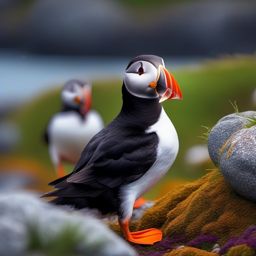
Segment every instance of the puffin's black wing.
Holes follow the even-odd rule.
[[[121,185],[129,183],[141,177],[152,165],[156,159],[156,152],[158,139],[156,133],[146,134],[131,135],[127,134],[118,138],[113,138],[102,142],[96,149],[90,159],[84,167],[79,167],[80,170],[75,173],[68,178],[68,182],[83,184],[90,184],[95,183],[96,186],[102,185],[109,188],[115,188]]]
[[[92,156],[97,147],[98,143],[100,143],[102,136],[103,138],[106,131],[107,130],[103,129],[91,139],[82,152],[80,157],[74,168],[72,172],[65,176],[57,179],[49,183],[50,186],[53,186],[57,188],[62,186],[64,182],[65,183],[66,183],[66,179],[86,166],[87,163]]]
[[[82,153],[79,161],[71,174],[50,184],[67,192],[67,188],[72,185],[72,187],[79,186],[89,187],[93,190],[98,190],[113,189],[136,180],[146,173],[148,169],[152,166],[156,159],[158,140],[156,133],[146,133],[140,130],[136,131],[127,129],[117,128],[115,126],[114,133],[112,128],[106,128],[99,133],[91,140]]]

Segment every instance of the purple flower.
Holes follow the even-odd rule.
[[[245,230],[245,231],[242,235],[242,237],[246,239],[252,236],[255,236],[256,238],[256,225],[252,225],[254,226],[251,226]]]
[[[254,225],[249,227],[238,237],[234,237],[228,240],[221,249],[220,252],[220,254],[224,254],[225,253],[232,247],[239,245],[245,244],[250,247],[254,249],[256,249],[256,225]]]
[[[174,237],[166,237],[161,241],[153,246],[147,247],[149,246],[144,246],[136,245],[135,247],[138,252],[140,256],[162,256],[170,250],[174,249],[177,245],[182,244],[184,244],[185,240],[185,238],[181,236],[178,236]]]
[[[217,242],[218,240],[218,238],[216,236],[207,234],[204,234],[200,235],[195,238],[186,244],[189,246],[194,247],[200,247],[206,244],[213,244]]]
[[[156,244],[158,248],[159,247],[163,249],[166,249],[167,250],[175,248],[178,245],[176,244],[181,244],[185,242],[185,238],[181,236],[178,236],[174,237],[167,237],[158,243]]]

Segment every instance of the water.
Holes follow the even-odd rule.
[[[95,79],[121,78],[124,70],[129,60],[128,58],[98,58],[76,57],[66,57],[26,55],[25,54],[10,52],[0,52],[0,101],[2,104],[14,101],[21,102],[30,98],[43,91],[51,88],[54,86],[59,85],[70,79],[74,78],[93,81]],[[176,69],[186,65],[194,65],[200,62],[198,59],[165,59],[166,66]]]

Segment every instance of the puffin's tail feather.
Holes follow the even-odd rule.
[[[88,208],[95,208],[99,210],[103,214],[117,212],[119,204],[119,198],[115,195],[119,192],[108,189],[109,190],[100,190],[94,189],[88,186],[81,186],[77,184],[73,184],[67,183],[64,187],[64,185],[60,188],[45,194],[41,197],[56,197],[49,202],[58,205],[68,205],[77,209]]]
[[[75,208],[76,209],[90,208],[90,206],[86,198],[76,198],[62,197],[58,197],[54,199],[49,202],[56,205],[67,205]]]
[[[50,186],[54,186],[59,185],[57,184],[64,182],[62,181],[66,181],[66,180],[71,174],[72,173],[68,174],[53,181],[48,184]]]

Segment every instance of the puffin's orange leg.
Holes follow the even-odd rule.
[[[129,227],[129,221],[127,220],[125,221],[119,221],[120,226],[123,233],[126,239],[130,242],[138,244],[151,245],[162,240],[162,234],[161,230],[160,230],[153,228],[143,230],[134,232],[130,232]]]
[[[137,209],[143,206],[147,201],[142,197],[141,197],[137,199],[134,204],[133,208],[136,209]]]
[[[59,164],[58,162],[57,169],[57,177],[60,178],[64,176],[65,175],[65,171],[63,166],[61,162]]]

